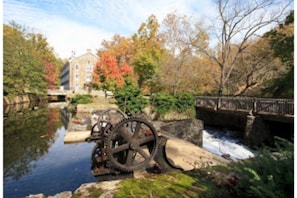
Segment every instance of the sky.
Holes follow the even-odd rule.
[[[35,33],[40,33],[46,37],[50,46],[54,48],[55,53],[62,59],[70,57],[73,51],[78,55],[84,54],[90,48],[94,54],[99,49],[102,41],[111,39],[113,35],[118,34],[122,36],[130,36],[136,33],[141,23],[146,21],[151,14],[155,14],[160,24],[167,14],[173,12],[178,14],[196,17],[198,18],[210,16],[215,14],[215,6],[212,1],[208,0],[3,0],[3,23],[8,24],[12,21],[27,28]]]

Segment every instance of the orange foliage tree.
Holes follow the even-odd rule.
[[[100,58],[98,62],[96,64],[93,73],[93,84],[94,84],[106,91],[108,90],[111,91],[115,91],[117,87],[122,87],[124,84],[124,79],[127,77],[133,77],[134,73],[132,67],[130,67],[127,63],[121,64],[123,65],[118,65],[116,59],[108,53],[107,52],[103,52],[99,54]]]

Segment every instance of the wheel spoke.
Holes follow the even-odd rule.
[[[139,145],[143,145],[156,139],[155,138],[153,135],[149,135],[151,136],[147,136],[138,140]]]
[[[137,138],[138,137],[140,132],[141,126],[142,123],[138,122],[137,122],[135,127],[135,131],[133,135],[133,138]]]
[[[140,147],[138,147],[137,149],[136,147],[137,153],[138,151],[140,155],[144,157],[144,159],[147,159],[151,156],[149,155],[144,151],[145,150]]]
[[[127,166],[131,166],[133,161],[133,157],[134,151],[133,150],[129,150],[127,156],[125,165],[126,163]]]
[[[111,153],[114,154],[124,151],[128,149],[129,149],[129,144],[127,143],[122,145],[121,145],[111,149]]]

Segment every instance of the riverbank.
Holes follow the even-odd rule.
[[[110,181],[95,182],[87,183],[83,184],[73,192],[69,191],[62,192],[55,195],[46,196],[43,194],[28,195],[26,198],[65,198],[88,197],[114,197],[117,192],[121,191],[125,191],[125,186],[131,183],[132,187],[129,187],[132,192],[134,191],[133,184],[139,183],[143,182],[144,183],[150,182],[150,185],[154,186],[158,184],[158,186],[162,186],[164,181],[166,185],[175,186],[177,181],[181,177],[187,179],[185,180],[194,181],[196,178],[191,176],[194,172],[200,170],[198,169],[205,168],[211,166],[224,166],[228,163],[226,160],[212,154],[198,147],[191,144],[182,144],[178,142],[174,142],[174,145],[171,143],[171,148],[176,147],[180,149],[178,153],[178,149],[170,152],[168,157],[176,164],[178,164],[189,169],[184,172],[178,171],[165,173],[161,174],[151,173],[144,169],[134,171],[132,178],[124,179],[118,179]],[[189,159],[195,157],[200,161],[194,164],[190,164],[193,159]],[[183,190],[186,191],[189,186],[185,186]],[[165,186],[164,191],[169,190]],[[179,182],[184,185],[183,180]],[[156,191],[152,187],[151,191]],[[181,156],[183,151],[184,155],[185,156]],[[150,196],[148,195],[142,195],[145,196]]]
[[[179,166],[182,166],[184,170],[191,170],[199,166],[204,167],[208,166],[221,165],[226,163],[227,161],[206,151],[199,147],[195,145],[185,141],[176,141],[168,140],[166,149],[167,147],[168,152],[166,152],[167,156],[171,162]],[[58,197],[60,198],[77,197],[90,197],[90,194],[101,194],[95,197],[113,197],[114,193],[122,189],[118,186],[120,186],[123,181],[124,183],[126,179],[122,180],[99,182],[95,182],[82,184],[79,188],[72,192],[68,191],[62,192],[55,195],[51,195],[47,197]],[[104,103],[100,105],[92,104],[84,105],[80,105],[80,104],[76,106],[76,116],[83,115],[86,113],[89,114],[95,110],[106,110],[106,108],[113,108],[118,107],[113,104]],[[134,171],[133,178],[136,181],[140,179],[143,180],[151,180],[153,176],[155,179],[162,175],[156,174],[152,174],[144,170]],[[164,128],[165,131],[171,131],[175,128],[187,128],[186,126],[182,127],[181,126],[175,127],[174,122],[171,125]],[[46,197],[44,194],[36,194],[27,196],[29,198],[33,198]],[[198,131],[202,131],[203,127],[202,123],[199,122],[194,125],[199,127]],[[183,125],[192,126],[190,131],[195,128],[192,124],[187,122]],[[157,123],[158,130],[161,130],[161,126],[160,123]],[[162,173],[163,177],[168,174],[163,174]],[[195,160],[199,159],[199,161]]]

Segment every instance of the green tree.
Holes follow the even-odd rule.
[[[33,53],[33,49],[30,41],[27,36],[25,29],[13,22],[12,21],[11,26],[4,25],[4,59],[3,63],[4,67],[4,75],[3,79],[4,91],[11,95],[15,95],[27,93],[31,93],[46,94],[46,83],[44,79],[44,68],[42,63],[40,59]]]
[[[155,15],[152,15],[148,17],[147,21],[141,24],[139,28],[137,33],[132,36],[134,51],[134,57],[132,61],[132,66],[133,64],[138,80],[138,86],[144,89],[149,88],[151,93],[153,87],[157,84],[157,73],[160,66],[162,56],[165,52],[163,40],[161,35],[159,32],[159,28],[160,26],[157,19]]]
[[[128,115],[131,115],[135,113],[143,112],[143,110],[146,106],[148,103],[147,99],[144,98],[141,90],[136,86],[129,80],[126,79],[125,81],[125,85],[122,87],[116,90],[115,95],[116,102],[120,109]]]
[[[264,37],[268,38],[272,49],[274,52],[275,56],[280,58],[283,63],[287,66],[287,72],[277,80],[272,82],[272,85],[268,88],[264,90],[264,93],[268,92],[273,93],[273,97],[281,97],[294,98],[294,11],[291,11],[289,15],[285,19],[284,23],[281,23],[277,29],[274,29],[266,33]]]
[[[35,93],[41,95],[46,94],[48,88],[57,84],[59,75],[59,69],[63,65],[61,60],[56,58],[52,48],[48,44],[45,37],[40,34],[29,33],[26,28],[22,27],[14,22],[12,22],[8,25],[4,24],[3,27],[3,70],[4,74],[3,79],[3,83],[4,93],[12,96],[25,94],[26,93]]]
[[[146,52],[142,52],[138,53],[134,59],[132,64],[134,68],[135,73],[138,74],[138,85],[140,88],[144,88],[144,86],[150,87],[149,88],[151,93],[153,91],[152,89],[156,86],[157,78],[157,74],[160,66],[159,65],[159,60],[160,62],[162,52],[161,51],[152,49],[153,50],[147,50]]]

